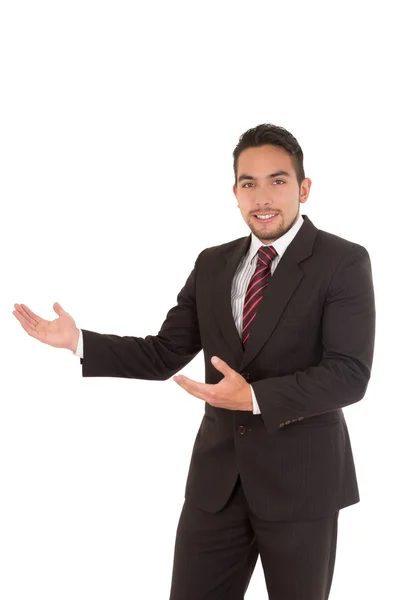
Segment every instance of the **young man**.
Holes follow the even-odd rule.
[[[261,558],[270,600],[327,600],[334,570],[339,509],[360,501],[352,453],[342,408],[363,398],[369,381],[373,355],[375,320],[374,296],[369,256],[364,247],[316,228],[306,215],[300,216],[300,206],[309,196],[311,180],[305,177],[302,150],[294,137],[283,128],[266,123],[244,133],[234,151],[235,194],[242,216],[252,233],[248,236],[201,252],[192,271],[156,337],[123,337],[78,330],[72,317],[56,303],[53,310],[60,316],[52,322],[44,321],[23,305],[16,304],[14,314],[29,334],[48,344],[73,350],[81,359],[83,376],[123,377],[164,380],[176,374],[203,348],[206,383],[193,382],[180,374],[173,379],[191,394],[205,401],[205,412],[194,444],[184,504],[177,532],[170,600],[242,600],[257,560]]]

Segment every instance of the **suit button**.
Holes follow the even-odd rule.
[[[288,425],[292,422],[289,420],[284,423],[287,425]]]
[[[241,433],[241,435],[245,434],[246,430],[246,428],[244,426],[240,425],[237,430],[240,435]]]
[[[298,417],[298,421],[300,421],[304,419],[303,417]]]
[[[285,423],[281,423],[280,425],[279,423],[279,428],[280,428],[284,427]]]

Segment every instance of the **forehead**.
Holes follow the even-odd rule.
[[[253,175],[257,172],[259,173],[270,172],[275,172],[279,170],[293,171],[293,167],[291,157],[287,151],[280,147],[271,145],[264,145],[266,146],[254,147],[246,149],[239,155],[237,166],[237,173],[249,173]]]

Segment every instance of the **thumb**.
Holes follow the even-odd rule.
[[[56,302],[53,306],[53,310],[60,316],[66,312],[61,306],[60,304]]]
[[[229,376],[235,373],[236,373],[226,362],[215,356],[214,355],[211,359],[212,364],[214,365],[217,370],[221,372],[224,376]]]

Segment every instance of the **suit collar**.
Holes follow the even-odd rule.
[[[235,326],[231,304],[231,289],[233,277],[242,258],[245,256],[249,249],[251,241],[251,235],[231,243],[222,249],[220,268],[216,270],[217,275],[212,287],[213,299],[213,303],[215,314],[215,321],[218,325],[223,336],[234,357],[234,364],[236,368],[241,359],[242,354],[244,350],[240,336]]]

